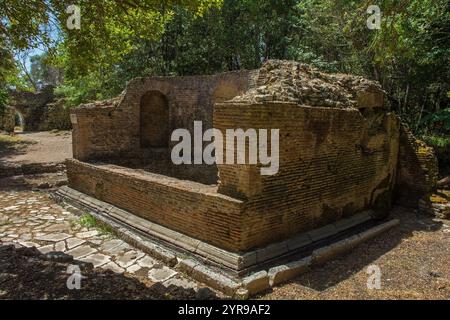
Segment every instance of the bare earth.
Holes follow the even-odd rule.
[[[431,218],[415,213],[411,209],[397,208],[393,209],[392,216],[401,219],[400,225],[374,239],[359,246],[350,253],[309,272],[261,297],[263,299],[446,299],[450,299],[450,221]],[[370,275],[366,272],[371,264],[379,267],[381,272],[381,289],[367,289],[367,282]]]
[[[16,136],[25,142],[27,142],[23,148],[1,155],[1,161],[19,164],[42,163],[59,163],[64,162],[65,158],[72,158],[72,140],[70,131],[60,131],[56,132],[34,132],[16,133]]]

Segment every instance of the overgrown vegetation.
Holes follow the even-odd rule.
[[[94,229],[94,228],[104,235],[112,235],[113,232],[111,228],[97,220],[95,217],[89,214],[84,214],[78,219],[73,221],[73,226],[79,226],[83,228]]]
[[[427,135],[423,135],[422,137],[426,143],[430,145],[431,146],[438,148],[444,148],[449,150],[450,153],[450,136],[445,136]]]

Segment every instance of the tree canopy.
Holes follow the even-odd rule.
[[[65,0],[61,1],[1,0],[0,5],[0,56],[0,89],[12,84],[48,81],[50,66],[61,70],[57,91],[68,98],[70,106],[86,101],[113,97],[122,91],[127,81],[138,76],[208,74],[230,70],[258,68],[265,59],[291,59],[311,64],[323,70],[357,74],[380,81],[387,92],[391,106],[416,131],[436,130],[446,132],[449,122],[447,115],[450,69],[450,17],[447,0],[337,0],[171,0],[167,1]],[[44,56],[32,58],[29,64],[29,80],[17,76],[18,70],[28,67],[14,62],[15,53],[35,48],[45,48]],[[367,8],[373,4],[378,5],[381,11],[381,29],[369,30],[366,24],[368,17]],[[65,11],[69,5],[78,5],[81,10],[81,29],[70,30],[66,25],[71,13]]]

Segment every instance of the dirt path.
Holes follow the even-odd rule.
[[[391,213],[393,217],[400,219],[400,225],[372,240],[362,244],[349,253],[327,263],[319,268],[315,268],[282,286],[275,288],[272,292],[260,297],[264,299],[394,299],[441,299],[450,300],[450,221],[437,219],[414,213],[414,210],[397,207]],[[374,284],[371,277],[380,270],[380,288],[368,289],[367,282]]]
[[[20,141],[22,146],[19,148],[11,149],[0,153],[0,160],[4,163],[24,164],[39,163],[61,163],[67,158],[72,158],[72,140],[70,131],[61,131],[59,132],[41,132],[17,133],[16,137]]]

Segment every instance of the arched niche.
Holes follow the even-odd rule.
[[[140,106],[140,144],[141,148],[159,148],[168,147],[169,139],[169,111],[167,97],[159,91],[148,91],[141,97]]]

